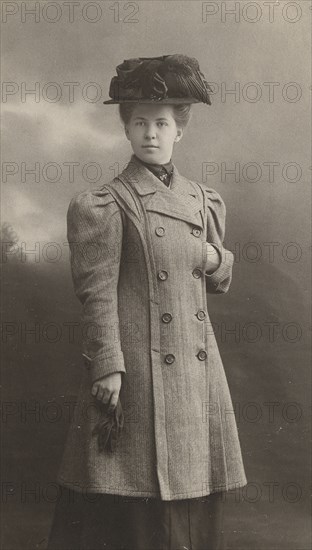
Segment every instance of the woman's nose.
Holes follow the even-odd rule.
[[[156,137],[156,130],[154,126],[152,125],[147,125],[145,131],[145,138],[148,139],[155,139]]]

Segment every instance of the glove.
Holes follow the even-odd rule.
[[[107,451],[112,453],[116,450],[119,437],[124,426],[124,416],[120,400],[119,398],[117,404],[114,410],[110,413],[107,412],[108,406],[98,402],[98,404],[101,410],[101,415],[99,421],[93,429],[92,435],[98,435],[98,446],[99,452]]]

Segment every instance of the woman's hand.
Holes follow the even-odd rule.
[[[109,404],[108,412],[110,413],[116,408],[117,404],[122,381],[120,372],[116,372],[108,375],[100,379],[95,381],[92,386],[91,393],[95,397],[104,404]]]

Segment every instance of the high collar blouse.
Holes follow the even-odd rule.
[[[171,160],[167,163],[160,165],[159,164],[147,163],[143,161],[138,157],[134,155],[136,160],[137,160],[142,164],[148,168],[154,175],[168,187],[170,188],[171,178],[173,171],[173,164]]]

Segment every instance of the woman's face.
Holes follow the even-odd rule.
[[[170,161],[172,154],[174,143],[179,141],[183,134],[183,130],[177,127],[174,117],[173,107],[170,105],[161,105],[139,104],[133,111],[130,121],[125,128],[126,135],[131,143],[133,151],[138,158],[145,162],[155,164],[164,164]]]

